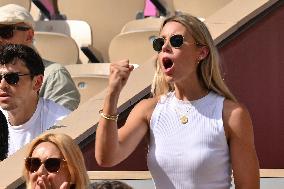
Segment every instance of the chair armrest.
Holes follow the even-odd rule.
[[[93,48],[93,47],[89,45],[90,46],[83,46],[79,48],[83,51],[83,52],[88,58],[91,64],[92,63],[98,63],[102,62],[102,59],[100,57],[100,53]]]

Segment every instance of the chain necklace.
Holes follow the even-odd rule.
[[[175,110],[178,116],[179,120],[182,124],[187,124],[189,120],[188,115],[189,111],[191,108],[192,107],[188,107],[191,105],[187,105],[186,109],[187,109],[185,114],[184,112],[179,109],[181,108],[175,107]]]

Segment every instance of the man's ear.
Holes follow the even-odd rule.
[[[30,30],[26,31],[27,36],[26,34],[26,37],[25,42],[28,46],[29,45],[33,43],[34,35],[34,30],[32,29],[28,29]]]
[[[39,91],[42,85],[43,81],[43,75],[36,75],[35,77],[34,75],[33,82],[33,91],[34,89],[37,93]]]

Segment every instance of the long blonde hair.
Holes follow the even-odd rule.
[[[48,142],[52,143],[57,146],[58,150],[59,149],[67,163],[68,169],[70,173],[71,177],[71,178],[70,182],[76,186],[76,189],[82,189],[89,188],[90,184],[89,177],[88,177],[82,153],[79,147],[73,140],[69,135],[63,134],[45,133],[36,138],[30,145],[28,150],[27,157],[31,156],[34,150],[40,143],[44,142]],[[26,185],[28,189],[32,188],[31,187],[31,184],[29,178],[29,172],[25,167],[23,172],[26,180]]]
[[[177,22],[181,24],[186,27],[191,34],[195,40],[197,44],[201,44],[201,46],[205,46],[209,49],[209,53],[206,58],[205,58],[199,62],[197,70],[198,77],[200,80],[208,90],[211,90],[228,99],[235,101],[237,101],[233,94],[232,94],[222,78],[220,68],[219,57],[218,52],[211,35],[205,24],[195,17],[189,14],[181,13],[182,14],[175,15],[168,18],[164,21],[161,27],[160,32],[163,28],[168,22]],[[174,90],[174,86],[171,84],[166,82],[163,72],[161,71],[160,64],[156,61],[155,68],[156,70],[152,85],[152,90],[153,96],[159,96],[165,94],[170,91]]]

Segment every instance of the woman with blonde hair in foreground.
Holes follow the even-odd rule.
[[[25,164],[24,175],[26,182],[27,189],[86,189],[90,187],[89,178],[86,169],[83,156],[79,147],[73,140],[72,138],[65,134],[59,134],[47,133],[40,136],[33,140],[29,147],[27,155],[25,159]]]
[[[95,154],[98,164],[102,166],[114,166],[128,157],[144,137],[148,136],[150,140],[147,160],[148,166],[157,189],[229,189],[231,184],[231,176],[233,172],[235,189],[259,189],[259,166],[254,144],[252,122],[247,109],[237,101],[224,82],[220,73],[220,65],[217,51],[212,38],[205,24],[195,17],[187,14],[179,14],[166,19],[163,23],[160,32],[160,36],[153,41],[153,48],[157,52],[158,60],[156,66],[156,72],[153,84],[153,98],[142,100],[131,111],[125,123],[121,128],[117,130],[117,104],[120,93],[133,69],[132,65],[126,60],[111,64],[108,90],[105,97],[103,110],[99,112],[101,116],[96,133],[96,141]]]

